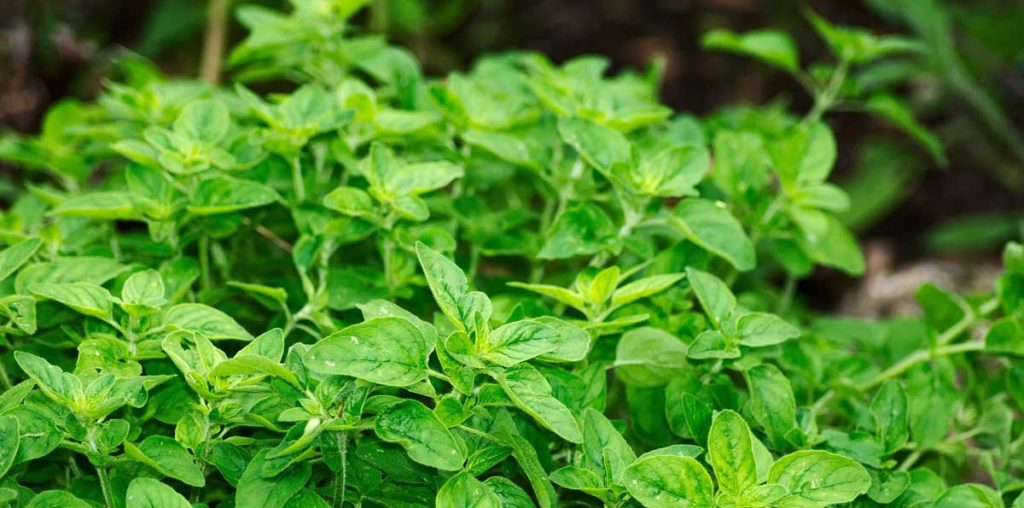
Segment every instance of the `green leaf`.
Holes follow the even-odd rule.
[[[155,270],[149,269],[133,273],[125,282],[121,291],[122,308],[137,317],[149,314],[157,311],[167,303],[166,292],[161,274]]]
[[[456,438],[426,406],[419,402],[410,400],[388,407],[377,415],[374,429],[377,435],[385,441],[401,445],[413,460],[425,465],[447,471],[459,471],[466,460],[464,448]]]
[[[69,307],[82,314],[108,320],[112,318],[112,296],[106,289],[101,286],[85,282],[76,283],[41,283],[30,285],[29,290],[36,296],[53,300]]]
[[[559,337],[559,331],[552,327],[540,321],[530,320],[523,320],[505,324],[489,333],[485,345],[480,352],[480,357],[495,364],[508,367],[554,351]]]
[[[618,285],[621,272],[617,266],[612,266],[597,273],[589,282],[584,292],[584,297],[587,302],[593,305],[602,306],[609,299]]]
[[[112,279],[128,268],[111,258],[86,256],[58,258],[48,263],[38,263],[25,266],[17,276],[15,282],[16,290],[20,293],[28,293],[28,286],[37,283],[61,283],[84,282],[100,285]]]
[[[561,402],[552,396],[552,390],[550,384],[538,370],[528,364],[519,364],[496,375],[495,378],[506,393],[516,406],[534,418],[543,426],[568,441],[575,443],[581,443],[583,438],[579,427],[571,411]]]
[[[93,505],[75,496],[69,492],[60,490],[48,490],[39,493],[32,497],[25,508],[93,508]]]
[[[600,485],[610,482],[615,483],[620,483],[625,468],[636,460],[636,454],[622,435],[603,414],[592,408],[587,408],[582,413],[583,452],[585,460],[580,463],[599,476]]]
[[[716,328],[720,328],[725,321],[731,316],[737,305],[735,297],[724,281],[709,273],[688,266],[686,272],[689,283],[702,307]]]
[[[974,483],[961,484],[950,488],[937,498],[932,506],[936,508],[1001,508],[1005,506],[1001,498],[1000,494],[988,486]]]
[[[604,480],[593,471],[572,465],[569,465],[554,471],[550,474],[551,481],[555,484],[565,489],[582,491],[592,495],[600,495],[608,490],[604,483]]]
[[[433,161],[431,162],[422,162],[405,165],[400,172],[390,179],[387,184],[392,191],[400,195],[418,195],[442,188],[464,175],[462,166],[446,161]]]
[[[575,149],[586,162],[603,173],[610,174],[618,170],[630,167],[632,163],[631,145],[623,135],[615,130],[586,119],[575,117],[559,117],[558,122],[558,131],[563,141]]]
[[[742,500],[747,492],[758,484],[757,470],[753,450],[750,431],[746,423],[737,412],[726,410],[716,414],[712,422],[708,438],[708,460],[714,471],[720,491],[735,501]]]
[[[16,458],[20,440],[19,422],[14,416],[6,415],[0,416],[0,478],[4,477],[8,470],[13,465]]]
[[[622,336],[617,346],[615,364],[617,377],[624,383],[631,386],[646,387],[661,386],[687,369],[687,345],[672,335],[659,329],[648,327],[644,327],[628,331]]]
[[[255,356],[266,358],[279,363],[283,355],[285,346],[284,341],[284,332],[279,328],[274,328],[262,334],[247,344],[235,354],[236,358]]]
[[[824,234],[810,238],[802,238],[806,253],[816,262],[834,267],[850,275],[856,276],[863,275],[865,268],[865,261],[856,239],[849,230],[837,219],[830,215],[825,215]]]
[[[871,484],[871,478],[862,465],[848,458],[828,452],[815,450],[805,450],[792,453],[781,458],[772,465],[769,475],[769,482],[782,485],[789,490],[789,495],[777,502],[776,506],[783,508],[809,508],[851,502],[860,495],[866,493]]]
[[[355,217],[368,217],[374,215],[374,208],[372,198],[364,191],[360,189],[352,187],[343,186],[335,189],[326,196],[323,201],[324,206],[348,216]]]
[[[789,379],[774,365],[764,364],[753,367],[745,372],[750,394],[750,406],[752,415],[763,426],[775,448],[786,448],[792,431],[797,430],[795,399]]]
[[[615,233],[615,228],[607,214],[598,206],[591,202],[573,204],[557,217],[546,240],[537,256],[541,259],[562,259],[576,256],[596,254],[608,245]]]
[[[38,239],[30,238],[11,245],[0,252],[0,283],[12,274],[32,257],[42,244],[43,242]]]
[[[164,475],[181,481],[186,484],[197,487],[204,487],[206,482],[202,471],[185,448],[172,438],[154,435],[148,437],[136,446],[129,442],[124,442],[125,452],[129,457],[150,467]]]
[[[678,272],[677,274],[663,274],[646,277],[639,279],[617,288],[612,296],[611,304],[612,308],[617,308],[632,303],[636,301],[659,293],[668,289],[674,285],[686,275]]]
[[[203,179],[197,187],[187,208],[192,215],[214,215],[234,212],[246,209],[264,206],[273,203],[278,199],[278,195],[270,188],[250,180],[234,179],[222,177]]]
[[[397,317],[381,317],[350,326],[332,334],[312,346],[304,355],[303,362],[309,369],[322,374],[352,376],[382,385],[404,387],[422,381],[427,375],[427,358],[430,352],[421,332],[410,321]]]
[[[985,350],[999,354],[1007,354],[1017,356],[1024,356],[1024,326],[1022,326],[1020,320],[1014,317],[1005,317],[998,320],[992,324],[985,336]]]
[[[265,375],[273,376],[283,380],[298,389],[303,387],[294,374],[278,362],[261,356],[251,355],[241,355],[218,363],[215,367],[208,372],[208,376],[219,377]]]
[[[25,374],[49,397],[57,402],[66,403],[77,394],[81,392],[81,382],[71,374],[65,373],[58,367],[52,365],[41,357],[21,351],[14,351],[14,357],[16,362]]]
[[[547,316],[543,316],[535,320],[546,325],[554,330],[553,348],[539,357],[542,361],[553,362],[577,362],[583,360],[587,355],[590,349],[591,341],[590,335],[583,328],[557,318]]]
[[[870,407],[870,412],[874,421],[875,434],[885,454],[891,454],[901,449],[909,440],[908,405],[907,394],[902,384],[896,380],[889,380],[882,384],[872,400]]]
[[[419,261],[433,296],[442,312],[453,324],[464,331],[466,327],[465,318],[460,305],[468,293],[468,282],[464,273],[454,262],[422,243],[416,243],[416,250]]]
[[[133,198],[130,193],[119,191],[100,191],[92,192],[70,197],[54,208],[52,212],[54,215],[68,217],[82,217],[105,220],[130,219],[137,219],[141,217],[133,204]]]
[[[229,111],[223,102],[211,99],[192,102],[183,109],[175,121],[174,126],[175,133],[204,144],[215,144],[219,142],[227,135],[231,120]]]
[[[623,475],[623,483],[630,495],[646,508],[693,508],[714,506],[713,494],[714,490],[711,479],[707,472],[697,461],[690,457],[667,455],[655,455],[639,459],[627,467]]]
[[[649,157],[642,159],[636,170],[634,179],[643,193],[651,196],[666,197],[674,197],[693,196],[697,194],[695,187],[708,172],[710,165],[710,154],[704,145],[684,145],[665,149]]]
[[[266,457],[271,450],[264,448],[257,453],[248,464],[238,482],[235,497],[235,506],[258,506],[268,508],[283,508],[289,500],[305,486],[311,475],[312,470],[309,462],[301,462],[280,474],[270,477],[264,477],[261,472],[266,461]]]
[[[704,35],[701,40],[703,48],[726,51],[750,56],[769,64],[793,73],[799,72],[799,61],[796,46],[791,37],[783,32],[772,30],[758,30],[739,34],[723,29],[717,29]]]
[[[879,93],[868,99],[865,104],[868,110],[890,121],[920,144],[932,157],[935,161],[944,166],[948,163],[942,143],[938,137],[915,119],[911,110],[908,106],[894,96],[884,93]]]
[[[193,332],[202,332],[209,340],[240,340],[249,341],[254,337],[233,319],[222,311],[206,305],[194,303],[185,303],[176,305],[166,310],[163,315],[163,324],[172,330],[183,330]]]
[[[492,490],[498,497],[501,501],[501,506],[508,508],[532,508],[535,506],[530,496],[520,487],[509,479],[498,476],[493,476],[485,479],[484,484]]]
[[[583,298],[581,295],[573,291],[562,287],[544,284],[531,284],[519,282],[509,282],[508,285],[514,287],[524,289],[553,299],[557,301],[578,309],[582,309],[584,305]]]
[[[676,207],[674,214],[674,222],[689,240],[708,251],[723,258],[739,271],[749,271],[755,267],[756,257],[754,246],[741,225],[727,210],[711,201],[691,198],[683,201]]]
[[[468,472],[462,472],[449,478],[437,493],[436,506],[447,508],[503,508],[502,501],[489,486],[478,480]]]
[[[855,64],[863,64],[894,53],[918,53],[923,52],[927,49],[918,41],[906,38],[894,36],[876,36],[861,28],[836,26],[811,11],[807,13],[811,23],[822,37],[828,44],[838,59]]]
[[[740,316],[737,322],[736,329],[738,340],[741,345],[752,347],[763,347],[778,344],[799,337],[801,333],[799,329],[788,323],[776,315],[762,312],[750,312]]]

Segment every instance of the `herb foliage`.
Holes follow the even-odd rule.
[[[942,148],[893,93],[879,86],[879,66],[921,52],[919,41],[833,25],[812,13],[809,17],[836,59],[803,67],[794,42],[781,31],[709,32],[704,46],[749,56],[792,75],[813,97],[813,109],[801,117],[779,105],[732,107],[704,118],[677,113],[657,102],[659,69],[608,76],[604,59],[584,56],[558,66],[537,54],[513,53],[484,58],[472,70],[438,79],[424,76],[410,53],[348,24],[364,1],[294,0],[291,13],[245,5],[237,13],[251,33],[229,56],[238,82],[226,88],[164,76],[144,61],[127,58],[96,103],[65,102],[51,110],[39,137],[3,139],[0,156],[23,166],[25,190],[0,218],[0,504],[40,507],[331,506],[546,507],[584,505],[667,507],[975,507],[1024,506],[1024,246],[1005,247],[1005,270],[989,294],[958,295],[927,285],[917,295],[925,315],[874,322],[817,315],[794,295],[794,284],[820,265],[859,275],[865,266],[855,238],[837,217],[850,204],[842,189],[828,181],[838,149],[824,116],[836,109],[859,109],[889,119],[941,161]],[[266,79],[296,83],[288,93],[257,94]]]

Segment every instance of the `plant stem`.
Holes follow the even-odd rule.
[[[973,341],[938,347],[932,350],[920,350],[903,358],[901,361],[894,364],[867,383],[859,387],[859,391],[867,391],[881,384],[887,380],[898,376],[904,373],[911,368],[919,364],[934,358],[967,352],[983,350],[985,346],[984,342],[976,341]]]
[[[217,84],[220,77],[227,30],[229,4],[231,0],[210,0],[204,44],[201,57],[200,72],[200,78],[210,84]]]
[[[347,483],[347,449],[348,437],[346,432],[336,432],[336,440],[339,450],[340,455],[342,456],[341,469],[335,476],[333,483],[334,491],[332,497],[332,506],[335,508],[340,508],[344,505]]]
[[[922,450],[915,450],[910,453],[898,467],[898,471],[907,471],[920,459],[923,454]]]
[[[296,195],[296,199],[297,203],[301,203],[305,201],[306,198],[305,185],[303,180],[301,164],[299,155],[295,155],[291,161],[291,170],[294,190]]]
[[[201,273],[201,288],[206,291],[212,287],[211,282],[210,266],[209,237],[206,235],[202,235],[199,240],[199,258]]]
[[[115,506],[113,500],[110,482],[107,472],[106,467],[96,466],[96,468],[105,505],[108,508],[112,508]]]
[[[8,373],[1,357],[0,358],[0,383],[4,391],[9,390],[13,386]]]
[[[835,99],[845,81],[849,68],[849,62],[842,60],[837,65],[824,89],[820,91],[815,98],[813,109],[804,117],[802,123],[809,124],[819,120],[824,113],[835,103]]]
[[[937,357],[967,352],[983,350],[985,346],[984,342],[978,341],[965,342],[952,345],[947,344],[993,312],[998,309],[999,303],[998,298],[993,298],[981,304],[976,312],[969,308],[965,310],[965,316],[938,336],[936,342],[938,347],[928,350],[919,350],[905,357],[882,372],[870,381],[857,387],[860,392],[867,391],[881,384],[887,380],[900,375],[916,365]],[[830,389],[812,405],[812,410],[819,413],[835,396],[835,391]]]

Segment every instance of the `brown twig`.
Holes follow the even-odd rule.
[[[205,37],[200,66],[200,78],[210,84],[215,84],[219,81],[221,70],[226,37],[230,0],[211,0],[209,6]]]

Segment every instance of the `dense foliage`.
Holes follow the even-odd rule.
[[[675,112],[657,102],[659,70],[606,76],[607,61],[589,56],[557,65],[537,54],[514,53],[484,58],[470,72],[425,78],[411,54],[345,24],[363,3],[357,0],[295,0],[290,14],[247,5],[237,13],[251,34],[229,56],[238,83],[229,88],[165,77],[144,61],[127,58],[96,104],[64,102],[49,112],[40,136],[0,141],[0,155],[23,166],[24,192],[0,218],[0,382],[0,502],[15,506],[240,507],[374,506],[507,507],[590,505],[664,507],[997,507],[1024,503],[1024,247],[1015,242],[1004,249],[1005,270],[989,294],[959,295],[928,285],[917,294],[924,315],[877,322],[817,315],[795,293],[795,283],[821,264],[856,276],[865,268],[856,240],[835,214],[849,206],[843,190],[827,182],[838,150],[824,115],[837,109],[866,111],[890,119],[941,161],[943,149],[890,90],[885,65],[919,53],[918,41],[836,26],[808,14],[836,59],[803,67],[791,39],[776,31],[708,33],[706,47],[748,55],[791,74],[814,98],[813,110],[799,117],[780,105],[733,107],[702,119]],[[293,82],[284,94],[253,92]]]

